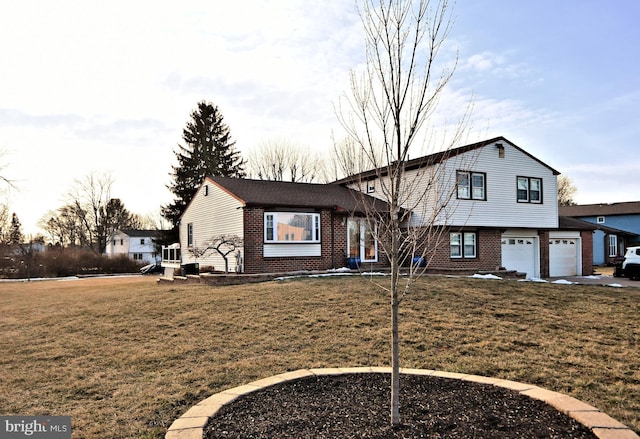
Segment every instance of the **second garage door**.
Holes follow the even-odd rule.
[[[549,277],[574,276],[579,275],[578,270],[578,257],[580,246],[579,238],[551,238],[549,242]]]

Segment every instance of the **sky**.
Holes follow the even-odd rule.
[[[91,173],[112,175],[112,197],[121,199],[130,212],[158,217],[160,206],[173,200],[167,186],[183,130],[199,100],[210,101],[219,108],[239,151],[246,157],[260,144],[282,140],[327,156],[332,148],[332,134],[340,130],[335,108],[341,96],[349,92],[349,71],[361,67],[364,60],[363,29],[353,0],[273,0],[157,2],[144,0],[122,1],[24,0],[4,3],[0,20],[0,176],[11,180],[14,187],[1,187],[3,199],[18,216],[26,233],[38,233],[37,221],[64,204],[74,184]],[[635,22],[640,14],[640,2],[633,0],[544,0],[530,1],[496,0],[460,0],[451,8],[455,21],[442,56],[450,59],[457,53],[459,65],[439,105],[453,114],[472,98],[473,110],[467,143],[503,136],[572,180],[578,191],[574,200],[581,204],[640,201],[640,150],[636,142],[640,137],[640,29]]]

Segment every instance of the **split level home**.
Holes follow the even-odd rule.
[[[623,256],[627,247],[640,245],[640,202],[630,202],[606,203],[565,206],[560,206],[559,210],[561,215],[581,220],[593,224],[595,231],[593,237],[593,265],[611,265],[620,260]]]
[[[145,264],[159,263],[160,257],[156,244],[156,240],[160,237],[160,231],[156,230],[137,230],[129,229],[127,230],[117,230],[107,243],[105,250],[105,254],[110,257],[124,255],[133,260]]]
[[[530,278],[591,274],[593,227],[581,221],[560,221],[557,200],[557,171],[503,137],[499,137],[405,162],[405,196],[401,207],[409,213],[406,226],[417,227],[433,223],[446,232],[432,249],[434,257],[429,259],[429,268],[441,270],[493,271],[498,269],[517,270]],[[344,268],[352,257],[365,266],[380,267],[388,264],[364,216],[373,209],[382,212],[389,209],[384,194],[389,179],[383,168],[356,174],[329,184],[311,184],[214,177],[206,177],[182,216],[179,225],[180,243],[164,249],[171,257],[163,257],[163,265],[169,269],[196,263],[201,268],[224,271],[225,261],[219,253],[209,248],[215,238],[239,237],[242,243],[226,258],[231,272],[257,273]]]

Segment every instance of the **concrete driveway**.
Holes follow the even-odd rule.
[[[563,281],[580,284],[595,285],[606,285],[624,287],[633,287],[640,288],[640,281],[636,281],[621,277],[613,277],[614,267],[595,267],[595,274],[588,276],[560,277],[548,278],[547,281],[552,282],[560,283]]]

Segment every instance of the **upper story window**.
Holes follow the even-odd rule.
[[[457,171],[457,199],[486,200],[486,173],[464,171]]]
[[[140,240],[140,244],[143,245],[145,244],[145,242],[144,238],[141,238]]]
[[[542,203],[542,178],[524,177],[517,177],[517,201],[520,203]]]
[[[605,216],[598,216],[596,221],[597,221],[598,224],[604,224],[605,222]]]
[[[374,193],[376,189],[375,188],[375,180],[370,180],[366,182],[366,192],[369,193]]]
[[[315,243],[320,242],[320,215],[316,213],[272,212],[266,212],[264,218],[264,241],[272,243],[278,242],[297,243]]]

